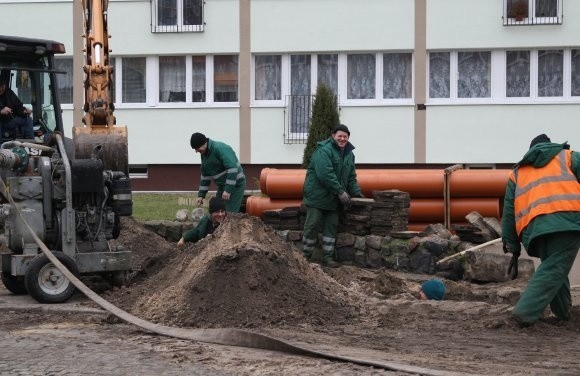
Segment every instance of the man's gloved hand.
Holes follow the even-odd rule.
[[[518,259],[520,255],[519,251],[514,253],[512,254],[512,258],[509,265],[508,270],[508,275],[509,273],[511,279],[513,280],[517,278],[518,274]]]
[[[344,191],[338,195],[338,197],[342,204],[345,209],[348,209],[350,206],[350,195],[345,191]]]
[[[516,249],[511,249],[513,248],[508,245],[508,243],[504,242],[503,245],[503,249],[504,253],[512,253],[512,258],[509,265],[507,273],[509,274],[511,279],[513,280],[517,278],[518,274],[518,260],[521,254],[521,250],[520,248]]]

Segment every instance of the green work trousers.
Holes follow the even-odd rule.
[[[533,323],[542,317],[544,309],[549,305],[555,316],[561,320],[569,319],[571,304],[570,284],[568,276],[580,247],[580,232],[571,231],[548,234],[532,240],[533,254],[540,255],[541,263],[532,276],[524,292],[515,307],[513,314],[526,323]]]
[[[231,193],[229,200],[225,201],[224,200],[226,212],[236,213],[240,212],[241,205],[243,201],[245,191],[246,183],[245,179],[239,180]],[[219,190],[216,192],[216,196],[221,198],[223,194],[223,190]]]
[[[322,228],[322,248],[324,255],[324,260],[328,261],[334,259],[334,248],[336,240],[336,235],[338,230],[339,218],[338,210],[324,210],[307,206],[307,213],[303,233],[303,251],[306,257],[311,257],[318,238],[318,234]]]

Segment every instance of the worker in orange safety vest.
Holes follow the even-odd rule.
[[[542,134],[532,140],[529,150],[511,172],[507,185],[502,218],[502,238],[505,252],[512,252],[512,259],[508,272],[514,280],[518,271],[517,264],[522,242],[529,256],[541,258],[541,263],[531,278],[526,288],[512,312],[514,319],[522,326],[531,325],[542,317],[545,308],[549,305],[557,320],[570,320],[571,296],[568,276],[580,247],[580,153],[571,151],[568,144],[552,143],[548,136]]]

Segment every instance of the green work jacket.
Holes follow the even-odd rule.
[[[223,142],[216,141],[209,139],[206,152],[201,155],[201,173],[198,197],[205,197],[209,189],[212,179],[217,186],[219,192],[224,192],[232,193],[237,185],[245,184],[245,176],[242,168],[235,153],[231,147]]]
[[[352,197],[362,197],[361,191],[356,178],[355,163],[355,158],[353,151],[355,147],[349,142],[343,150],[340,149],[332,137],[318,143],[316,149],[312,155],[307,171],[303,191],[304,205],[324,210],[337,210],[341,207],[338,195],[345,191]]]
[[[203,216],[197,226],[190,230],[189,230],[183,234],[183,237],[186,242],[196,242],[202,239],[213,232],[217,226],[213,226],[210,215],[205,214],[207,215]]]

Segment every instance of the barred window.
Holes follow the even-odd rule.
[[[153,0],[151,4],[152,18],[152,32],[198,32],[203,31],[204,22],[203,17],[203,12],[204,0]]]

